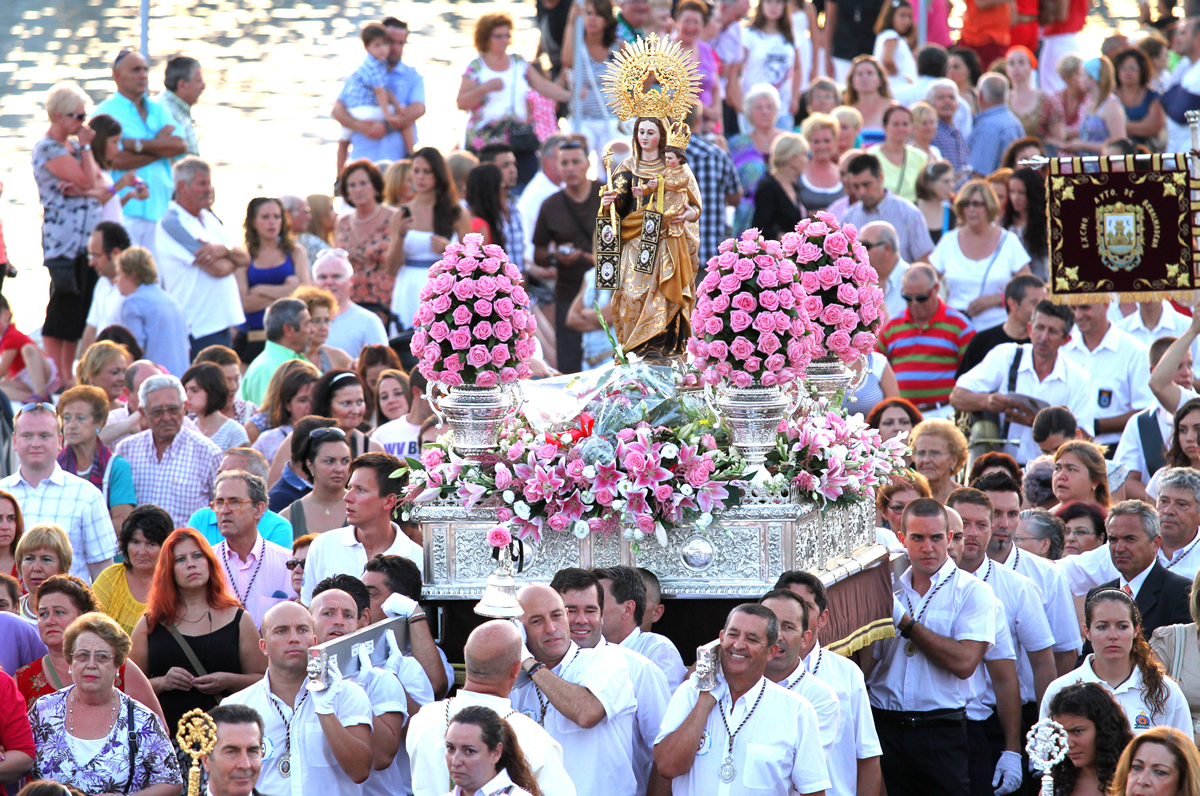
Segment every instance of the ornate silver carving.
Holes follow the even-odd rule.
[[[748,465],[755,466],[765,461],[767,453],[777,445],[778,425],[788,412],[789,404],[778,385],[768,386],[757,385],[746,388],[740,388],[729,385],[718,388],[717,407],[730,429],[732,445]]]
[[[453,447],[458,454],[469,460],[497,449],[500,428],[513,403],[511,390],[499,386],[488,388],[464,385],[449,388],[449,394],[437,400],[437,409],[444,414],[452,432]]]
[[[694,536],[684,542],[679,551],[679,556],[684,566],[698,572],[708,569],[715,561],[715,552],[711,543],[708,539],[702,536]]]
[[[857,374],[836,356],[831,355],[811,360],[807,368],[804,383],[816,399],[825,399],[829,407],[840,405],[847,394],[860,386],[869,370],[862,361],[862,366]]]

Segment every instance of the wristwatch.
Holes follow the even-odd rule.
[[[82,144],[80,147],[81,152],[88,151],[92,150],[91,149],[91,145],[89,144]]]
[[[143,150],[143,141],[140,139],[134,139],[134,150],[136,154],[142,154]]]

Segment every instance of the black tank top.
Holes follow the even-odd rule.
[[[240,620],[244,612],[239,608],[233,620],[224,626],[202,635],[183,635],[207,673],[220,672],[243,673],[239,654]],[[179,667],[199,676],[183,650],[165,625],[159,624],[148,635],[148,678],[164,677],[171,668]],[[206,711],[217,706],[227,694],[206,694],[193,689],[187,691],[165,690],[158,694],[169,729],[177,727],[179,719],[188,711],[198,708]],[[195,624],[202,627],[207,623],[202,621]]]

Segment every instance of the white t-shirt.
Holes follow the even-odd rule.
[[[793,87],[795,61],[797,56],[797,49],[779,33],[769,33],[747,26],[742,30],[742,39],[746,54],[743,66],[742,81],[743,90],[746,94],[756,85],[762,83],[772,85],[778,90],[781,101],[779,119],[790,118],[789,109]]]
[[[876,36],[873,53],[874,57],[882,62],[884,43],[893,40],[897,42],[893,56],[893,61],[897,69],[897,74],[888,77],[889,85],[892,90],[909,86],[915,83],[917,79],[917,65],[909,44],[894,30],[890,29],[882,32]]]
[[[101,275],[96,283],[90,308],[86,320],[86,324],[93,327],[98,332],[111,325],[120,323],[122,305],[124,298],[121,294],[112,280]]]
[[[407,420],[407,416],[402,416],[385,423],[378,427],[371,435],[371,439],[383,445],[385,452],[403,459],[407,457],[416,458],[420,456],[420,426],[412,424]]]
[[[942,276],[949,292],[946,304],[965,313],[970,303],[981,296],[1003,294],[1006,285],[1016,273],[1029,264],[1030,258],[1018,236],[1003,230],[999,245],[993,253],[981,260],[973,260],[966,257],[959,246],[958,238],[961,230],[955,229],[944,234],[929,257],[930,263]],[[990,308],[971,318],[974,328],[979,331],[1003,324],[1007,320],[1006,309],[1002,306]]]
[[[496,78],[502,79],[504,85],[501,89],[487,94],[479,111],[479,123],[493,122],[510,117],[520,121],[525,121],[527,117],[527,97],[529,86],[526,77],[527,64],[522,58],[509,54],[510,63],[508,69],[498,72],[493,70],[480,58],[481,67],[477,79],[480,85]]]
[[[159,269],[160,282],[165,290],[175,297],[185,314],[192,338],[199,338],[243,323],[245,319],[236,279],[232,274],[222,277],[212,276],[195,264],[195,255],[171,235],[172,224],[177,224],[194,239],[203,243],[215,243],[231,247],[236,245],[215,215],[210,210],[202,210],[198,219],[172,200],[157,228],[155,242],[155,253]]]

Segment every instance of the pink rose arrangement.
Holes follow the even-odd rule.
[[[758,230],[749,228],[737,240],[729,239],[720,244],[718,254],[709,261],[706,274],[699,286],[699,296],[691,317],[692,335],[687,345],[703,381],[709,384],[725,382],[744,388],[756,383],[766,386],[786,384],[804,375],[812,354],[811,343],[813,324],[803,310],[803,302],[809,298],[799,282],[800,272],[795,263],[787,259],[781,242],[763,239]]]
[[[812,357],[835,356],[849,364],[874,349],[884,303],[883,293],[878,286],[878,274],[870,264],[867,251],[857,239],[857,231],[852,224],[840,225],[833,216],[825,212],[817,212],[814,219],[805,219],[780,239],[783,257],[798,270],[799,300],[798,307],[804,318],[813,325]]]
[[[528,363],[535,351],[536,320],[529,308],[529,299],[522,285],[522,275],[499,246],[483,244],[482,234],[468,234],[462,242],[448,245],[442,259],[430,267],[428,281],[419,294],[421,303],[414,319],[415,330],[411,343],[411,351],[418,360],[420,371],[429,382],[453,386],[472,385],[486,388],[511,383],[531,375]]]

